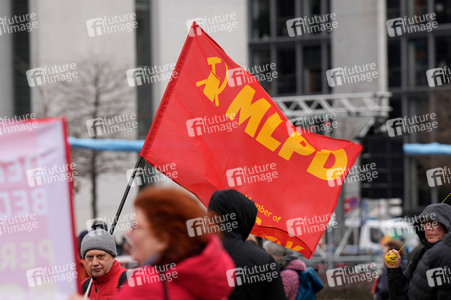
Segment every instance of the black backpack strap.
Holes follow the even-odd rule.
[[[124,271],[121,275],[118,282],[118,289],[120,289],[123,284],[124,286],[125,281],[126,283],[127,277],[127,271]]]
[[[90,283],[91,280],[92,282],[92,278],[87,278],[89,279],[85,281],[82,287],[82,293],[85,294],[87,290]]]
[[[164,280],[166,279],[162,280],[163,287],[164,297],[165,300],[169,300],[168,293],[167,285],[166,284],[166,280]],[[160,274],[161,277],[162,272],[158,273]]]

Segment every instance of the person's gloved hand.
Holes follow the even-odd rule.
[[[389,268],[398,268],[401,264],[401,257],[398,251],[393,249],[393,250],[388,251],[386,255],[385,256],[385,263],[388,269]]]

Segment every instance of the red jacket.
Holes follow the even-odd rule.
[[[126,269],[121,266],[117,261],[114,261],[113,265],[110,271],[105,275],[94,280],[91,287],[91,290],[89,299],[98,300],[109,300],[113,298],[113,296],[117,295],[119,290],[118,285],[119,279],[122,274]],[[88,278],[82,282],[81,285],[83,288],[83,284],[88,280],[91,280]]]
[[[232,260],[222,247],[221,243],[216,236],[211,236],[209,243],[199,256],[190,257],[180,262],[163,268],[168,270],[163,271],[169,300],[189,300],[193,299],[202,300],[221,300],[226,299],[232,293],[232,287],[229,286],[225,271],[236,268]],[[131,276],[114,300],[153,299],[159,299],[164,300],[164,290],[161,276],[154,266],[146,266],[140,270],[139,277],[134,277],[136,273]]]

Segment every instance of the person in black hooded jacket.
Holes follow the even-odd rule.
[[[387,265],[390,299],[394,300],[404,299],[416,300],[451,299],[451,206],[447,204],[431,204],[425,208],[418,218],[419,222],[414,223],[414,227],[419,238],[424,247],[416,254],[407,267],[404,274],[399,266],[401,258],[398,251],[391,250],[397,257],[395,264],[391,266],[386,262]]]
[[[229,299],[264,300],[264,299],[279,300],[284,300],[286,298],[279,270],[273,258],[262,249],[250,243],[245,242],[253,227],[257,216],[257,209],[253,201],[249,200],[245,195],[233,189],[216,191],[212,196],[210,200],[208,209],[223,217],[234,215],[238,224],[229,231],[224,231],[224,247],[234,261],[236,266],[236,276],[241,278],[236,280],[235,288]]]

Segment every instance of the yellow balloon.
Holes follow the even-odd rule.
[[[397,257],[395,253],[391,252],[393,253],[389,254],[387,253],[385,257],[386,262],[391,266],[394,266],[396,262]]]

